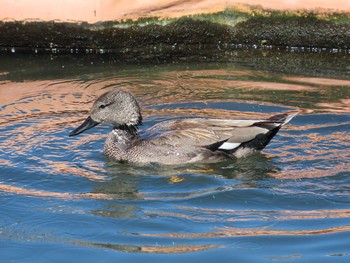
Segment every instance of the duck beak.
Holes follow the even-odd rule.
[[[83,123],[69,134],[69,137],[77,135],[89,129],[94,127],[99,124],[99,123],[95,121],[89,116]]]

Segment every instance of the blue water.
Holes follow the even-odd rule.
[[[346,72],[335,75],[329,74],[332,65],[304,70],[288,72],[258,68],[243,62],[221,64],[217,63],[158,65],[123,65],[109,61],[81,61],[68,58],[50,60],[40,57],[7,57],[0,66],[0,262],[193,262],[197,260],[206,262],[350,262],[350,79]],[[276,113],[297,109],[301,112],[289,125],[285,126],[262,153],[231,162],[185,166],[139,166],[108,161],[102,153],[104,139],[111,127],[101,125],[77,137],[69,138],[68,134],[85,118],[94,99],[105,91],[122,87],[137,95],[143,110],[144,122],[140,129],[147,128],[160,121],[174,118],[200,116],[243,119],[267,117]]]

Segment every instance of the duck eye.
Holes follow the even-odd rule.
[[[98,107],[101,109],[103,109],[107,106],[103,104]]]

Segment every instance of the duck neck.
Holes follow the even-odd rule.
[[[114,127],[113,131],[109,134],[105,142],[104,149],[105,154],[110,157],[118,159],[122,159],[124,154],[126,153],[129,148],[133,145],[133,141],[138,137],[137,130],[138,129],[134,126],[130,126],[124,125],[122,126]]]
[[[137,126],[132,125],[128,125],[124,124],[125,125],[116,126],[113,128],[113,132],[118,132],[116,133],[124,134],[124,135],[129,137],[133,137],[133,138],[137,136]]]
[[[120,148],[125,149],[129,147],[130,146],[130,142],[136,138],[137,136],[137,129],[135,126],[131,125],[124,125],[122,126],[114,127],[113,131],[111,132],[113,133],[115,142],[119,145]]]

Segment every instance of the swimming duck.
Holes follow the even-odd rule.
[[[123,89],[116,89],[101,95],[94,103],[88,117],[81,125],[71,132],[68,136],[75,136],[99,124],[113,124],[113,130],[109,134],[104,145],[104,154],[111,159],[123,162],[142,163],[179,164],[203,162],[201,163],[210,163],[239,158],[263,149],[277,133],[279,129],[292,119],[297,113],[287,113],[275,115],[265,120],[242,120],[199,118],[189,118],[177,119],[160,122],[144,132],[142,137],[137,130],[142,121],[139,104],[133,95]]]

